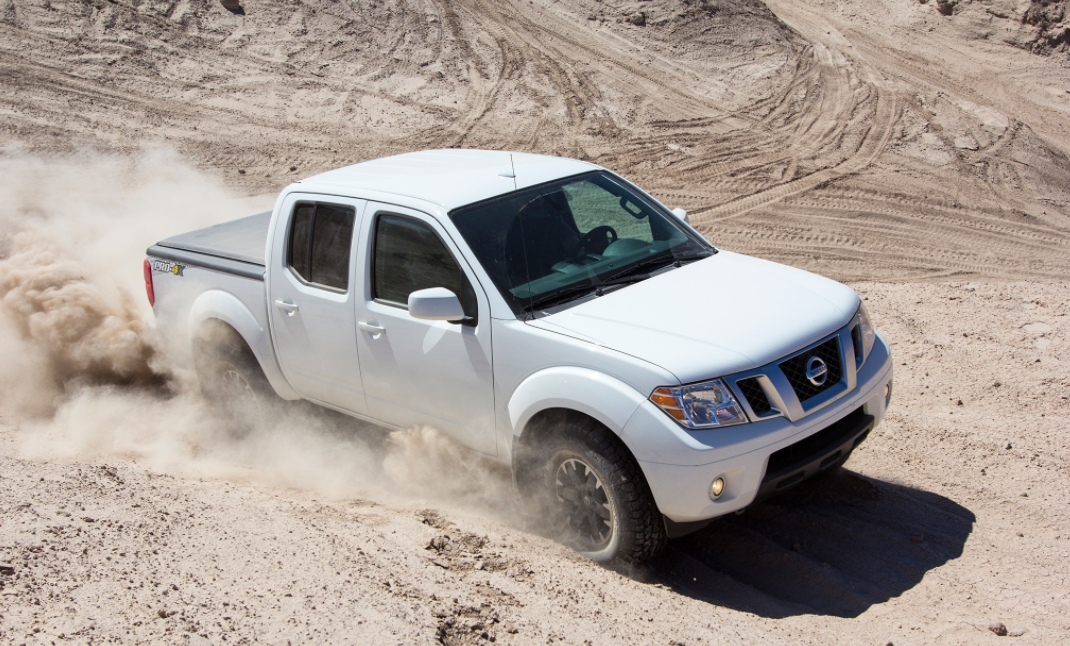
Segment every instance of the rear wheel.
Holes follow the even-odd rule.
[[[265,420],[267,408],[275,396],[254,355],[242,338],[231,328],[224,326],[211,326],[200,335],[195,346],[195,362],[202,393],[208,403],[229,421],[232,432],[238,436],[244,436]]]
[[[666,540],[663,524],[652,495],[637,463],[617,437],[592,419],[574,419],[562,423],[544,447],[544,498],[547,502],[548,512],[564,542],[586,556],[598,562],[617,560],[643,562],[657,556],[664,547]]]

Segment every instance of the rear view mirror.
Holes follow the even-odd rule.
[[[690,224],[687,213],[687,211],[678,207],[671,210],[672,213],[682,221],[687,224]]]
[[[459,322],[465,318],[464,310],[457,296],[451,290],[441,287],[436,287],[411,292],[408,298],[408,306],[409,314],[414,318],[426,320]]]
[[[642,205],[634,203],[625,196],[619,198],[619,204],[623,210],[627,211],[630,214],[637,219],[644,219],[648,214]]]

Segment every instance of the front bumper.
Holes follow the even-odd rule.
[[[880,336],[866,364],[858,371],[855,388],[835,402],[795,422],[783,417],[722,429],[691,431],[682,428],[649,401],[641,405],[626,425],[621,436],[639,462],[661,513],[674,523],[694,523],[739,510],[758,500],[775,494],[842,461],[883,418],[887,404],[885,389],[893,381],[889,347]],[[719,497],[711,499],[708,494],[711,484],[718,476],[725,479],[725,488]],[[769,471],[770,458],[775,455],[773,469]],[[796,452],[787,448],[796,445],[800,447]]]
[[[824,429],[796,443],[779,450],[770,455],[760,487],[754,500],[759,501],[767,499],[844,461],[856,447],[864,441],[874,426],[875,417],[865,414],[863,406],[847,416]]]

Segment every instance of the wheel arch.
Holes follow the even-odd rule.
[[[646,397],[631,386],[606,374],[588,368],[558,367],[544,370],[528,377],[514,391],[507,408],[513,433],[510,447],[514,481],[518,491],[522,491],[529,482],[535,465],[538,445],[564,422],[570,419],[591,419],[608,429],[634,460],[634,454],[620,435],[637,408],[645,401]]]
[[[200,294],[191,307],[188,323],[190,349],[194,351],[200,335],[206,326],[214,325],[213,321],[218,321],[232,329],[251,351],[266,378],[277,395],[283,399],[292,400],[300,398],[299,394],[291,387],[283,375],[277,363],[270,333],[242,301],[230,293],[220,290],[210,290]]]
[[[522,436],[535,416],[544,411],[556,409],[570,410],[583,414],[596,420],[619,436],[636,409],[646,400],[646,396],[627,384],[606,374],[589,368],[571,367],[555,367],[540,371],[524,379],[511,395],[507,408],[508,417],[514,436]]]

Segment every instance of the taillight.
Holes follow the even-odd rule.
[[[143,264],[143,267],[145,286],[147,296],[150,306],[154,306],[155,302],[154,289],[152,275],[152,269],[150,261],[146,259]]]

